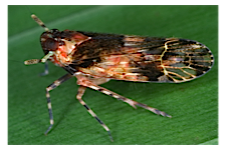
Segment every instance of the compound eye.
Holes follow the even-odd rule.
[[[59,43],[52,38],[50,38],[46,39],[46,40],[42,42],[42,47],[44,50],[53,51],[57,50],[59,45]]]

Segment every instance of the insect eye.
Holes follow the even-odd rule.
[[[51,38],[49,38],[47,39],[40,44],[42,44],[42,48],[45,50],[52,51],[54,51],[58,49],[59,43],[53,39]]]

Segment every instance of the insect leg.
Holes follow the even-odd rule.
[[[113,140],[113,138],[112,138],[110,130],[99,118],[88,106],[82,99],[82,97],[85,91],[86,87],[84,86],[80,86],[78,90],[78,92],[76,96],[76,97],[78,100],[87,110],[101,125],[108,133],[111,140],[112,142]]]
[[[164,112],[152,107],[146,105],[135,101],[122,96],[105,88],[101,87],[97,85],[96,85],[94,81],[91,81],[87,78],[83,76],[76,76],[78,79],[77,84],[80,85],[91,88],[92,89],[99,91],[105,94],[127,103],[133,107],[136,108],[136,106],[138,106],[148,110],[156,114],[161,115],[167,117],[171,117],[171,116]]]
[[[46,136],[48,133],[51,129],[54,123],[52,109],[50,96],[49,92],[57,87],[64,82],[72,77],[72,75],[68,74],[67,74],[63,76],[62,77],[55,81],[46,88],[46,93],[47,103],[49,115],[50,121],[50,125],[46,131],[45,134]]]
[[[40,73],[40,76],[44,76],[49,74],[48,63],[46,60],[45,64],[45,68],[44,72]]]
[[[171,117],[171,116],[164,112],[152,107],[146,105],[135,101],[122,96],[105,88],[95,85],[90,85],[89,88],[91,88],[95,90],[99,91],[105,94],[110,96],[127,103],[133,107],[136,108],[136,106],[138,106],[148,110],[156,114],[161,115],[165,117]]]

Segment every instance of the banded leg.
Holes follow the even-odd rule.
[[[46,93],[47,103],[49,115],[50,121],[50,125],[46,131],[45,134],[46,136],[51,129],[54,123],[52,109],[51,103],[50,96],[49,92],[57,87],[61,84],[66,81],[72,77],[72,75],[68,74],[67,74],[63,76],[62,77],[55,81],[46,88]]]
[[[78,90],[78,92],[76,96],[76,97],[81,104],[85,107],[92,117],[94,117],[101,125],[108,133],[111,141],[113,142],[113,138],[112,138],[110,130],[98,117],[88,106],[82,99],[82,97],[85,91],[86,87],[82,86],[80,86]]]
[[[92,89],[99,91],[105,94],[127,103],[133,107],[136,108],[136,106],[138,106],[148,110],[158,115],[161,115],[165,117],[170,117],[171,119],[171,116],[164,112],[152,107],[146,105],[135,101],[122,96],[105,88],[101,87],[96,84],[95,84],[94,80],[90,81],[89,78],[88,78],[84,76],[79,75],[75,77],[79,78],[78,79],[77,84],[80,85],[91,88]]]

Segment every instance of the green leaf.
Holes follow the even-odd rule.
[[[27,6],[12,6],[8,6],[8,114],[8,144],[13,145],[60,145],[64,144],[77,145],[89,145],[93,144],[102,145],[136,145],[134,144],[143,145],[194,145],[203,143],[216,144],[218,136],[218,6],[134,6]],[[115,142],[111,142],[106,132],[98,123],[95,119],[91,117],[75,98],[77,90],[76,79],[71,79],[54,90],[50,92],[52,103],[55,123],[52,131],[46,137],[44,134],[48,127],[49,123],[48,113],[46,103],[45,88],[54,81],[66,73],[62,68],[50,64],[50,75],[40,77],[38,74],[44,71],[44,65],[40,64],[37,65],[25,66],[22,61],[36,58],[40,59],[44,56],[39,41],[40,36],[43,31],[30,17],[29,10],[37,15],[50,29],[55,28],[61,30],[70,29],[68,30],[88,31],[104,33],[126,34],[135,35],[157,37],[175,37],[199,41],[209,47],[213,52],[215,59],[215,63],[210,72],[200,78],[189,82],[178,84],[148,83],[140,83],[120,81],[110,81],[102,86],[124,96],[164,111],[173,116],[172,118],[167,118],[159,116],[141,108],[135,109],[113,98],[89,89],[88,88],[83,98],[92,109],[111,130]]]
[[[218,138],[212,140],[199,144],[200,145],[218,145]]]

